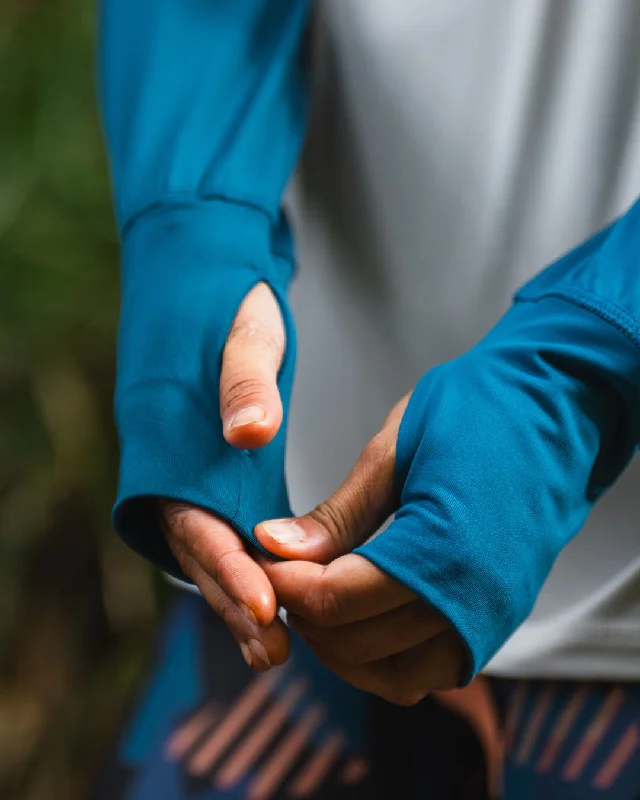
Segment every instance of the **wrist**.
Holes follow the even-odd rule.
[[[253,527],[261,520],[290,514],[284,480],[284,446],[287,411],[293,378],[295,351],[295,331],[284,293],[293,268],[284,256],[271,253],[274,240],[269,219],[261,211],[218,201],[163,207],[142,214],[126,231],[123,243],[123,294],[115,407],[121,447],[121,462],[118,496],[113,515],[115,530],[138,552],[178,578],[183,577],[167,547],[148,498],[167,497],[204,508],[228,522],[253,543]],[[224,440],[220,415],[220,375],[223,349],[237,310],[250,290],[262,280],[271,285],[285,322],[287,347],[277,380],[284,408],[281,430],[269,444],[251,453],[232,447]]]

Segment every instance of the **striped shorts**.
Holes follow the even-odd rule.
[[[293,800],[300,798],[343,800],[490,800],[640,800],[640,685],[480,679],[464,690],[436,695],[411,708],[398,708],[351,688],[325,670],[298,640],[286,665],[257,676],[246,666],[225,627],[199,597],[178,593],[159,634],[153,664],[143,691],[97,781],[93,800]]]

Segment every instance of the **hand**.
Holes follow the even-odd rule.
[[[158,508],[168,544],[184,573],[193,580],[210,606],[224,619],[241,648],[246,661],[258,671],[286,661],[289,649],[289,634],[277,616],[276,598],[268,578],[249,553],[242,539],[230,525],[202,509],[164,498]],[[285,332],[278,304],[267,284],[258,284],[247,296],[239,309],[230,331],[223,355],[220,383],[220,409],[225,440],[235,447],[246,449],[261,447],[272,440],[281,425],[283,412],[276,379],[285,348]]]
[[[351,681],[387,697],[413,700],[431,688],[454,685],[480,672],[528,616],[558,554],[583,525],[596,500],[614,482],[634,452],[638,441],[637,383],[627,376],[637,373],[637,352],[626,349],[626,339],[609,335],[598,316],[555,297],[538,302],[516,302],[499,323],[470,351],[427,372],[414,389],[399,427],[399,411],[376,438],[347,483],[336,496],[298,524],[264,525],[259,530],[260,541],[279,555],[327,562],[361,542],[395,508],[395,520],[382,534],[324,568],[305,563],[272,565],[267,572],[283,605],[305,620],[300,627],[324,659]],[[417,620],[407,612],[412,596],[357,559],[359,555],[419,595],[424,604],[440,611],[457,634],[439,626],[432,611]],[[382,615],[365,630],[361,622],[384,613],[391,615],[383,626]],[[393,497],[394,462],[400,500]],[[275,539],[268,546],[268,528]],[[373,666],[354,668],[354,662]]]
[[[454,688],[460,682],[466,662],[465,650],[458,636],[444,618],[403,585],[390,577],[363,557],[350,552],[369,538],[399,506],[395,478],[396,443],[399,426],[408,398],[404,398],[392,411],[380,431],[368,445],[344,484],[332,497],[309,514],[294,520],[269,521],[256,527],[256,535],[262,545],[271,552],[290,561],[277,563],[263,557],[258,558],[275,590],[280,602],[287,610],[290,625],[307,643],[325,665],[351,684],[399,705],[410,705],[422,700],[430,691]]]

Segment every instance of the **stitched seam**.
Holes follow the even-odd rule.
[[[216,202],[233,205],[251,210],[264,215],[273,226],[277,221],[263,205],[258,198],[233,198],[220,193],[201,196],[197,196],[187,193],[178,193],[148,204],[132,214],[123,225],[121,237],[123,243],[132,229],[139,220],[146,217],[152,217],[157,214],[174,209],[187,208],[201,208]],[[270,248],[269,251],[274,258],[279,258],[287,264],[293,272],[296,268],[296,262],[294,254],[290,251]],[[261,271],[255,264],[245,262],[244,265],[257,271]]]
[[[190,192],[178,192],[169,194],[162,198],[149,202],[130,214],[122,225],[121,237],[124,239],[131,229],[139,219],[165,209],[199,207],[205,206],[216,201],[245,208],[259,213],[266,217],[271,224],[276,222],[274,215],[270,212],[262,199],[256,196],[244,195],[230,195],[220,190],[219,191],[203,194],[194,194]]]
[[[520,294],[516,296],[516,301],[529,302],[534,302],[543,300],[549,297],[555,297],[565,300],[581,307],[591,312],[612,325],[629,339],[635,346],[640,348],[640,323],[627,311],[613,302],[604,299],[579,288],[571,287],[562,288],[562,283],[557,288],[547,291],[542,295],[530,297]]]

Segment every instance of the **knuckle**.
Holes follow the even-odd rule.
[[[368,643],[356,638],[348,638],[348,636],[340,636],[335,645],[335,653],[337,658],[347,664],[352,665],[359,665],[367,663],[372,660],[370,650]]]
[[[321,627],[328,627],[335,623],[340,617],[340,603],[336,593],[332,589],[321,586],[322,587],[310,589],[305,593],[304,600],[305,615],[315,624]]]
[[[238,570],[234,565],[235,557],[237,557],[238,550],[233,548],[228,548],[217,554],[211,566],[211,577],[217,585],[223,580],[226,574],[232,584],[234,577]]]
[[[188,505],[178,501],[171,501],[164,504],[162,510],[165,523],[173,537],[183,542],[186,540],[190,527],[189,523],[193,509]]]
[[[342,542],[347,539],[349,530],[353,529],[357,515],[357,511],[348,503],[337,503],[333,501],[323,501],[308,515],[321,525],[329,533],[332,538]]]
[[[229,408],[237,406],[255,398],[260,397],[264,394],[266,388],[264,380],[259,377],[249,376],[234,376],[229,380],[227,384],[223,389],[223,404],[225,408]]]

